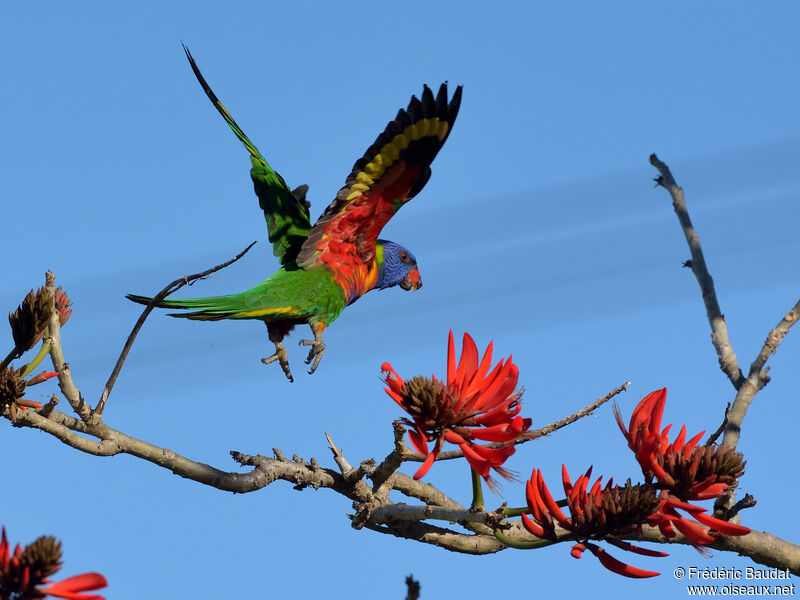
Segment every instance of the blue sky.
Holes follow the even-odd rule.
[[[684,187],[741,366],[748,367],[769,330],[798,299],[800,148],[797,7],[794,3],[602,3],[508,3],[489,10],[484,3],[235,3],[139,3],[129,5],[6,3],[0,9],[1,82],[0,169],[4,188],[2,250],[5,261],[0,307],[11,311],[50,267],[74,301],[73,317],[63,332],[66,356],[82,393],[94,404],[139,309],[124,299],[125,293],[153,293],[174,278],[222,262],[256,239],[260,242],[241,262],[182,294],[203,296],[238,291],[259,282],[276,268],[249,177],[247,154],[214,111],[192,76],[179,43],[185,41],[220,98],[289,185],[309,184],[313,218],[328,204],[357,159],[411,95],[445,80],[465,86],[461,112],[424,191],[387,226],[382,236],[403,243],[417,255],[425,287],[414,295],[395,290],[370,294],[346,310],[325,336],[328,348],[316,375],[304,375],[295,333],[288,343],[296,384],[258,360],[271,351],[261,323],[194,323],[152,314],[108,403],[108,425],[222,469],[237,470],[227,451],[269,454],[273,446],[332,466],[323,431],[328,431],[352,463],[387,454],[398,409],[380,388],[379,365],[388,359],[403,376],[443,372],[447,331],[470,332],[481,347],[493,339],[498,357],[513,354],[526,390],[524,411],[538,427],[575,411],[630,378],[633,386],[620,400],[625,415],[645,393],[668,386],[667,422],[686,423],[690,433],[716,428],[733,389],[718,369],[696,281],[681,264],[689,255],[666,192],[653,186],[648,155],[657,151]],[[688,547],[674,547],[669,558],[633,560],[636,565],[663,572],[657,580],[631,582],[607,573],[590,556],[574,561],[567,546],[475,558],[349,528],[350,503],[326,490],[297,492],[281,482],[240,497],[202,486],[130,457],[98,458],[81,454],[34,430],[18,430],[0,423],[6,487],[1,507],[11,538],[25,542],[49,532],[64,540],[66,575],[94,569],[107,575],[109,598],[257,596],[287,597],[352,596],[404,597],[403,577],[412,572],[423,584],[423,598],[556,593],[576,596],[608,589],[669,599],[686,591],[670,574],[676,566],[740,567],[750,562],[722,552],[707,560]],[[800,529],[793,515],[796,485],[784,466],[796,462],[800,333],[792,330],[771,363],[773,380],[757,398],[745,422],[740,448],[749,462],[740,488],[759,498],[744,524],[797,541]],[[607,406],[572,427],[520,449],[509,464],[524,476],[539,466],[555,488],[562,462],[576,473],[588,467],[619,480],[640,475]],[[464,464],[436,464],[428,479],[461,502],[470,499]],[[521,505],[523,486],[507,483],[505,500]],[[48,397],[55,385],[33,388],[31,398]],[[10,347],[10,332],[0,330],[0,345]]]

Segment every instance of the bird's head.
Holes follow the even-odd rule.
[[[405,290],[416,290],[422,287],[421,277],[418,269],[416,259],[412,253],[402,246],[393,242],[384,240],[376,240],[376,258],[379,269],[378,277],[375,288],[382,289],[398,285]]]

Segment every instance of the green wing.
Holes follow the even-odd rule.
[[[250,153],[253,166],[250,172],[259,204],[264,213],[267,224],[269,242],[273,244],[274,255],[279,257],[282,265],[293,264],[296,257],[311,228],[309,213],[309,204],[305,199],[306,186],[300,186],[293,193],[279,174],[273,170],[258,150],[241,129],[216,96],[201,73],[187,47],[183,45],[186,54],[194,74],[208,97],[238,138]]]

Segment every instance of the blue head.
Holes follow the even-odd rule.
[[[402,246],[393,242],[384,240],[376,240],[376,257],[379,268],[378,278],[375,286],[378,290],[398,285],[405,290],[416,290],[422,287],[421,277],[418,269],[416,259],[412,253]]]

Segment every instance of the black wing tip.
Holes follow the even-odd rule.
[[[416,95],[412,95],[407,108],[398,110],[397,116],[387,124],[384,130],[377,138],[360,159],[356,161],[347,182],[350,183],[352,178],[390,141],[407,127],[423,119],[437,117],[450,125],[445,138],[440,141],[439,148],[443,145],[452,128],[460,107],[463,85],[457,86],[452,98],[448,99],[448,82],[444,81],[440,86],[435,99],[431,88],[424,83],[421,101]]]
[[[454,120],[459,110],[461,102],[463,89],[463,85],[458,85],[455,90],[451,99],[448,107],[448,111],[452,120]],[[445,84],[445,88],[446,90],[446,82]]]
[[[421,101],[415,96],[412,97],[406,110],[412,117],[412,122],[418,114],[422,113],[419,118],[439,117],[452,125],[456,117],[460,107],[463,88],[463,85],[458,85],[453,93],[452,97],[448,99],[448,80],[440,84],[438,91],[435,97],[431,88],[427,84],[423,84],[423,91],[421,95]],[[420,103],[422,107],[421,112],[418,109]]]
[[[125,298],[133,302],[144,305],[148,305],[153,298],[144,296],[133,294],[126,294]]]
[[[438,116],[447,120],[451,125],[455,119],[460,107],[463,89],[463,85],[458,85],[453,93],[452,97],[448,100],[448,80],[440,85],[435,102],[437,109],[440,111]],[[427,85],[424,88],[429,89]]]

